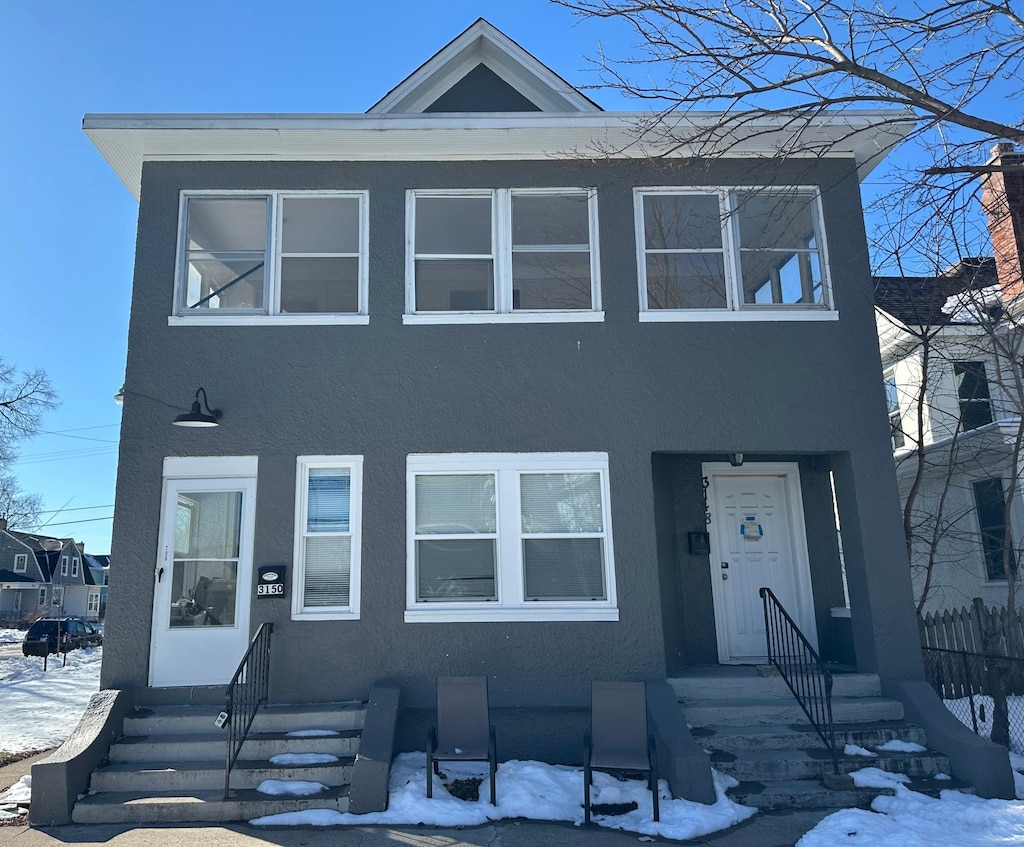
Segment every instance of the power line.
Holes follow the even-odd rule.
[[[55,522],[43,524],[44,525],[38,529],[54,526],[58,526],[75,524],[89,522],[108,520],[113,520],[113,515],[109,516],[97,518],[81,519],[70,521]],[[37,533],[40,530],[36,530]]]
[[[56,431],[39,430],[39,434],[50,435],[79,440],[83,440],[111,444],[118,444],[119,440],[99,439],[77,435],[71,435]]]
[[[103,504],[105,505],[100,505],[85,507],[77,507],[72,509],[54,510],[41,510],[38,514],[50,514],[63,511],[65,512],[87,510],[106,508],[113,508],[114,504]]]

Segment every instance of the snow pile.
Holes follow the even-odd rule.
[[[16,644],[21,644],[24,640],[25,632],[17,629],[0,628],[0,646]]]
[[[850,756],[877,757],[878,754],[860,746],[851,743],[847,743],[844,748],[844,755]]]
[[[927,748],[914,742],[902,741],[897,739],[893,739],[885,743],[876,747],[876,751],[889,752],[916,753],[927,752]]]
[[[337,736],[341,734],[338,730],[324,729],[304,729],[302,730],[294,730],[285,734],[290,737],[322,737]]]
[[[297,780],[263,780],[256,789],[260,793],[277,796],[312,796],[328,790],[326,786],[318,782]]]
[[[878,768],[871,767],[849,772],[855,786],[859,788],[871,788],[888,789],[893,788],[902,783],[910,782],[910,777],[900,773],[889,772]]]
[[[1011,769],[1012,767],[1015,786],[1015,798],[1024,800],[1024,756],[1012,752],[1009,754]]]
[[[0,752],[20,753],[57,747],[71,734],[93,694],[98,691],[102,648],[88,648],[68,653],[65,668],[59,655],[51,655],[48,660],[48,670],[43,673],[43,658],[17,656],[0,660],[0,703],[3,707],[3,718],[0,722]]]
[[[992,320],[991,309],[1002,304],[1001,289],[997,284],[976,290],[965,291],[947,298],[941,309],[943,313],[949,315],[952,323],[979,324],[986,323]]]
[[[481,779],[479,801],[462,801],[449,794],[441,777],[433,776],[433,800],[425,797],[425,754],[408,753],[397,756],[392,765],[388,811],[363,815],[344,814],[331,810],[312,810],[268,816],[249,821],[255,825],[311,825],[422,824],[446,827],[472,826],[507,818],[569,821],[582,824],[583,777],[580,769],[531,761],[510,761],[499,764],[496,781],[497,807],[490,805],[486,764],[468,763],[443,763],[447,780]],[[754,814],[756,810],[734,803],[725,796],[725,790],[737,783],[729,777],[714,774],[717,802],[712,806],[671,798],[664,782],[660,783],[660,823],[652,821],[652,798],[644,781],[621,781],[604,772],[595,772],[591,801],[596,804],[637,804],[637,809],[622,815],[594,815],[594,822],[603,826],[679,840],[695,838],[737,824]]]
[[[339,757],[331,754],[321,753],[286,753],[272,756],[269,760],[271,764],[280,765],[302,766],[320,764],[334,763],[339,761]]]
[[[895,796],[880,795],[872,803],[873,812],[859,809],[848,809],[830,815],[802,837],[796,847],[835,847],[839,845],[869,845],[873,847],[922,847],[926,845],[956,845],[960,847],[990,847],[1024,842],[1024,804],[1012,801],[988,800],[954,791],[942,791],[938,800],[896,785]]]
[[[6,791],[0,794],[0,820],[16,818],[24,814],[24,809],[19,807],[29,804],[31,797],[31,776],[26,775]]]

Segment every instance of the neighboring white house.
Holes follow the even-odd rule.
[[[915,592],[922,611],[960,607],[980,596],[987,605],[1006,606],[1009,598],[1008,566],[1014,574],[1024,551],[1024,498],[1022,494],[1023,460],[1014,458],[1024,405],[1021,359],[1024,310],[1021,295],[1021,178],[999,174],[985,185],[984,196],[996,258],[965,259],[936,277],[876,277],[875,284],[876,317],[898,479],[903,505],[912,497],[908,518],[912,534],[911,563]],[[998,149],[994,161],[1017,162],[1022,156]],[[1022,605],[1024,598],[1015,584],[1015,605]]]

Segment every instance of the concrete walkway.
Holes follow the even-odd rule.
[[[177,847],[200,844],[204,847],[257,847],[262,844],[284,847],[562,847],[635,847],[641,838],[638,834],[609,830],[598,826],[576,827],[569,824],[528,821],[505,821],[480,827],[453,829],[413,826],[255,828],[245,825],[193,825],[130,827],[122,825],[74,825],[41,829],[25,827],[0,827],[0,843],[6,847],[50,847],[71,844],[81,847]],[[723,832],[684,842],[671,842],[658,838],[650,840],[656,843],[680,843],[718,847],[791,847],[828,812],[821,811],[784,814],[760,814],[746,822]]]

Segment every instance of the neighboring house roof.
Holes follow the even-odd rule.
[[[36,580],[24,574],[18,574],[6,569],[0,569],[0,583],[22,582],[27,583],[36,583]]]
[[[995,260],[989,257],[965,259],[938,276],[916,277],[874,276],[874,293],[875,305],[907,327],[935,327],[978,322],[961,320],[961,311],[948,308],[948,301],[960,295],[980,291],[998,284]]]

